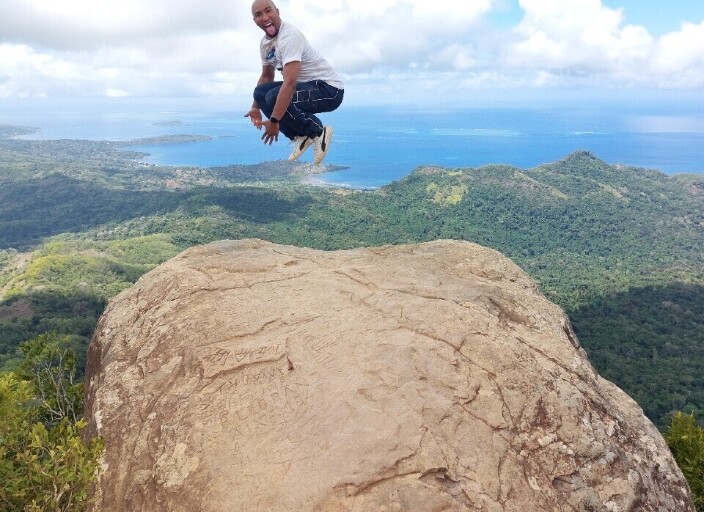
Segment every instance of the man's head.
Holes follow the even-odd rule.
[[[252,5],[252,13],[255,24],[263,30],[269,38],[273,38],[278,34],[281,24],[281,20],[278,9],[272,0],[255,0]]]

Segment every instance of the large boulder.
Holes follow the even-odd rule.
[[[102,436],[107,446],[92,510],[113,511],[381,512],[674,511],[694,511],[685,482],[662,437],[633,400],[594,371],[561,310],[541,295],[533,281],[506,257],[475,244],[451,241],[327,252],[250,240],[221,242],[190,249],[142,277],[136,285],[113,300],[100,321],[89,351],[86,410],[90,433]]]

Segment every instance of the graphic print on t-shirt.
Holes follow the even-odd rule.
[[[276,61],[276,50],[275,46],[272,46],[269,50],[266,55],[265,60],[273,66],[275,65]]]

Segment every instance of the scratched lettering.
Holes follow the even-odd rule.
[[[197,354],[204,371],[204,377],[211,378],[215,375],[242,367],[251,364],[280,360],[286,354],[286,349],[284,344],[274,344],[251,347],[231,346],[233,344],[221,344],[217,347],[200,349]]]
[[[269,365],[267,368],[249,367],[219,382],[211,382],[206,386],[204,396],[208,397],[197,410],[201,418],[209,418],[209,422],[217,427],[242,435],[248,435],[272,428],[286,428],[293,425],[307,424],[310,420],[310,410],[306,406],[310,393],[308,384],[292,382],[285,380],[291,374],[280,366]]]

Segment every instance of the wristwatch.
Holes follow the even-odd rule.
[[[275,117],[271,117],[270,120],[270,122],[274,124],[278,124],[280,120]]]

